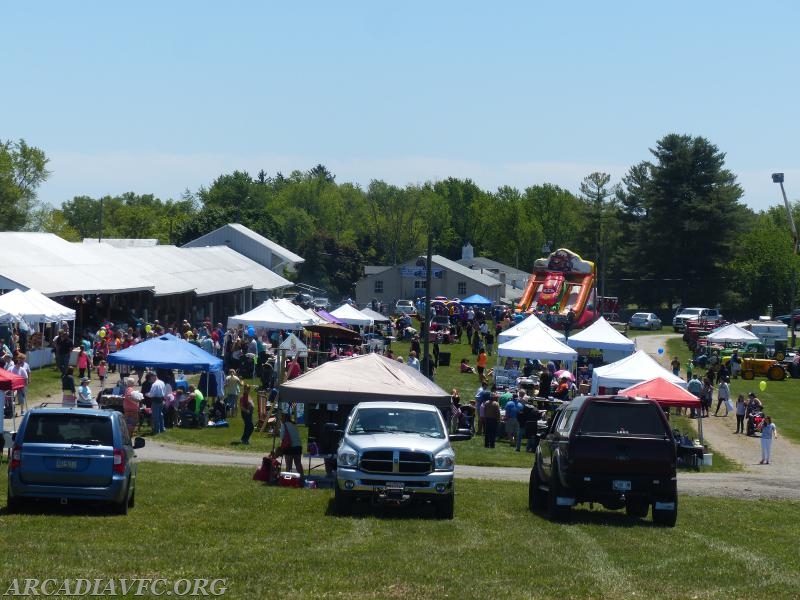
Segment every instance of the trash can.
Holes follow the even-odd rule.
[[[450,366],[451,358],[451,352],[440,352],[439,354],[438,367],[446,366]]]

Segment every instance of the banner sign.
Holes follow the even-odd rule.
[[[402,278],[426,279],[427,271],[425,268],[415,267],[402,267],[401,272]],[[443,279],[443,268],[433,268],[431,271],[431,275],[432,279]]]

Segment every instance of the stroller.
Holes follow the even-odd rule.
[[[222,421],[226,419],[226,408],[225,404],[222,399],[218,397],[215,401],[212,406],[208,417],[209,421]]]
[[[760,432],[763,424],[764,419],[764,415],[763,411],[755,411],[748,413],[747,419],[746,432],[746,436],[754,436],[756,432]]]

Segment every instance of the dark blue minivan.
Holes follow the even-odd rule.
[[[34,499],[52,499],[64,504],[74,501],[91,501],[109,503],[116,513],[125,515],[135,500],[136,468],[135,450],[145,446],[145,439],[138,437],[132,441],[123,414],[111,410],[55,407],[41,407],[27,411],[15,436],[8,472],[8,490],[7,513],[15,512]]]

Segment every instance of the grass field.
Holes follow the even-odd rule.
[[[745,501],[681,496],[678,523],[674,529],[653,527],[649,520],[633,520],[616,511],[577,509],[570,524],[556,524],[526,510],[527,490],[522,483],[459,480],[454,521],[436,521],[429,510],[360,510],[352,517],[337,517],[332,511],[332,491],[267,487],[251,480],[251,470],[227,467],[198,467],[144,463],[140,465],[136,507],[126,517],[112,516],[93,507],[44,506],[24,514],[0,515],[5,550],[0,558],[0,589],[7,590],[13,578],[165,578],[170,586],[179,579],[226,578],[226,598],[457,598],[462,599],[593,598],[699,598],[706,599],[797,598],[800,566],[794,546],[800,533],[799,503],[787,501],[759,501],[756,507]],[[0,494],[5,495],[6,481],[2,478]]]

